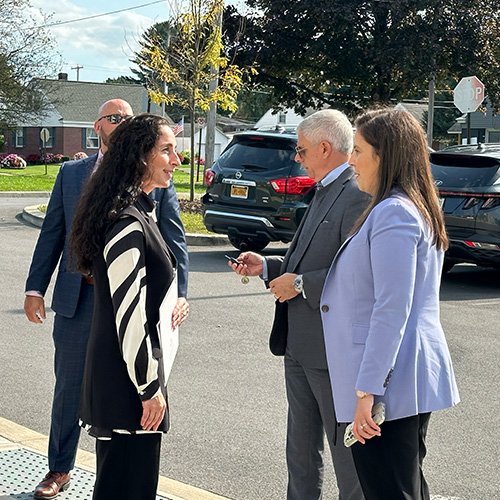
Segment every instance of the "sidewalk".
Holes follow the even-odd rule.
[[[47,472],[47,461],[46,454],[48,437],[0,417],[0,500],[33,500],[33,490]],[[59,494],[57,498],[63,500],[91,500],[95,473],[95,454],[84,451],[78,450],[75,467],[71,474],[71,486],[67,491]],[[230,500],[204,490],[164,477],[160,475],[157,500]]]

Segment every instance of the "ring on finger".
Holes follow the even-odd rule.
[[[368,425],[367,423],[360,425],[361,430],[362,429]]]

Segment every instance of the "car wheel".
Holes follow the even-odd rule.
[[[232,245],[236,248],[242,251],[253,251],[258,252],[262,250],[269,244],[269,240],[262,239],[246,238],[241,238],[237,237],[229,236],[229,240]]]
[[[456,262],[446,259],[445,258],[443,265],[442,274],[445,274],[449,272],[454,267],[455,263]]]

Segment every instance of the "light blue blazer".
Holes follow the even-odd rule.
[[[433,244],[430,229],[416,208],[406,195],[394,191],[389,198],[375,206],[358,232],[346,241],[339,251],[330,268],[321,297],[321,310],[327,356],[337,420],[341,422],[353,421],[357,404],[356,389],[375,394],[375,403],[382,401],[386,403],[386,420],[392,420],[441,409],[458,404],[459,398],[450,355],[439,318],[439,293],[443,255]]]

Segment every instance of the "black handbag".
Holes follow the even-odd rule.
[[[288,329],[288,302],[280,302],[276,299],[275,306],[275,313],[269,341],[269,346],[272,353],[277,356],[283,356],[286,350]]]

